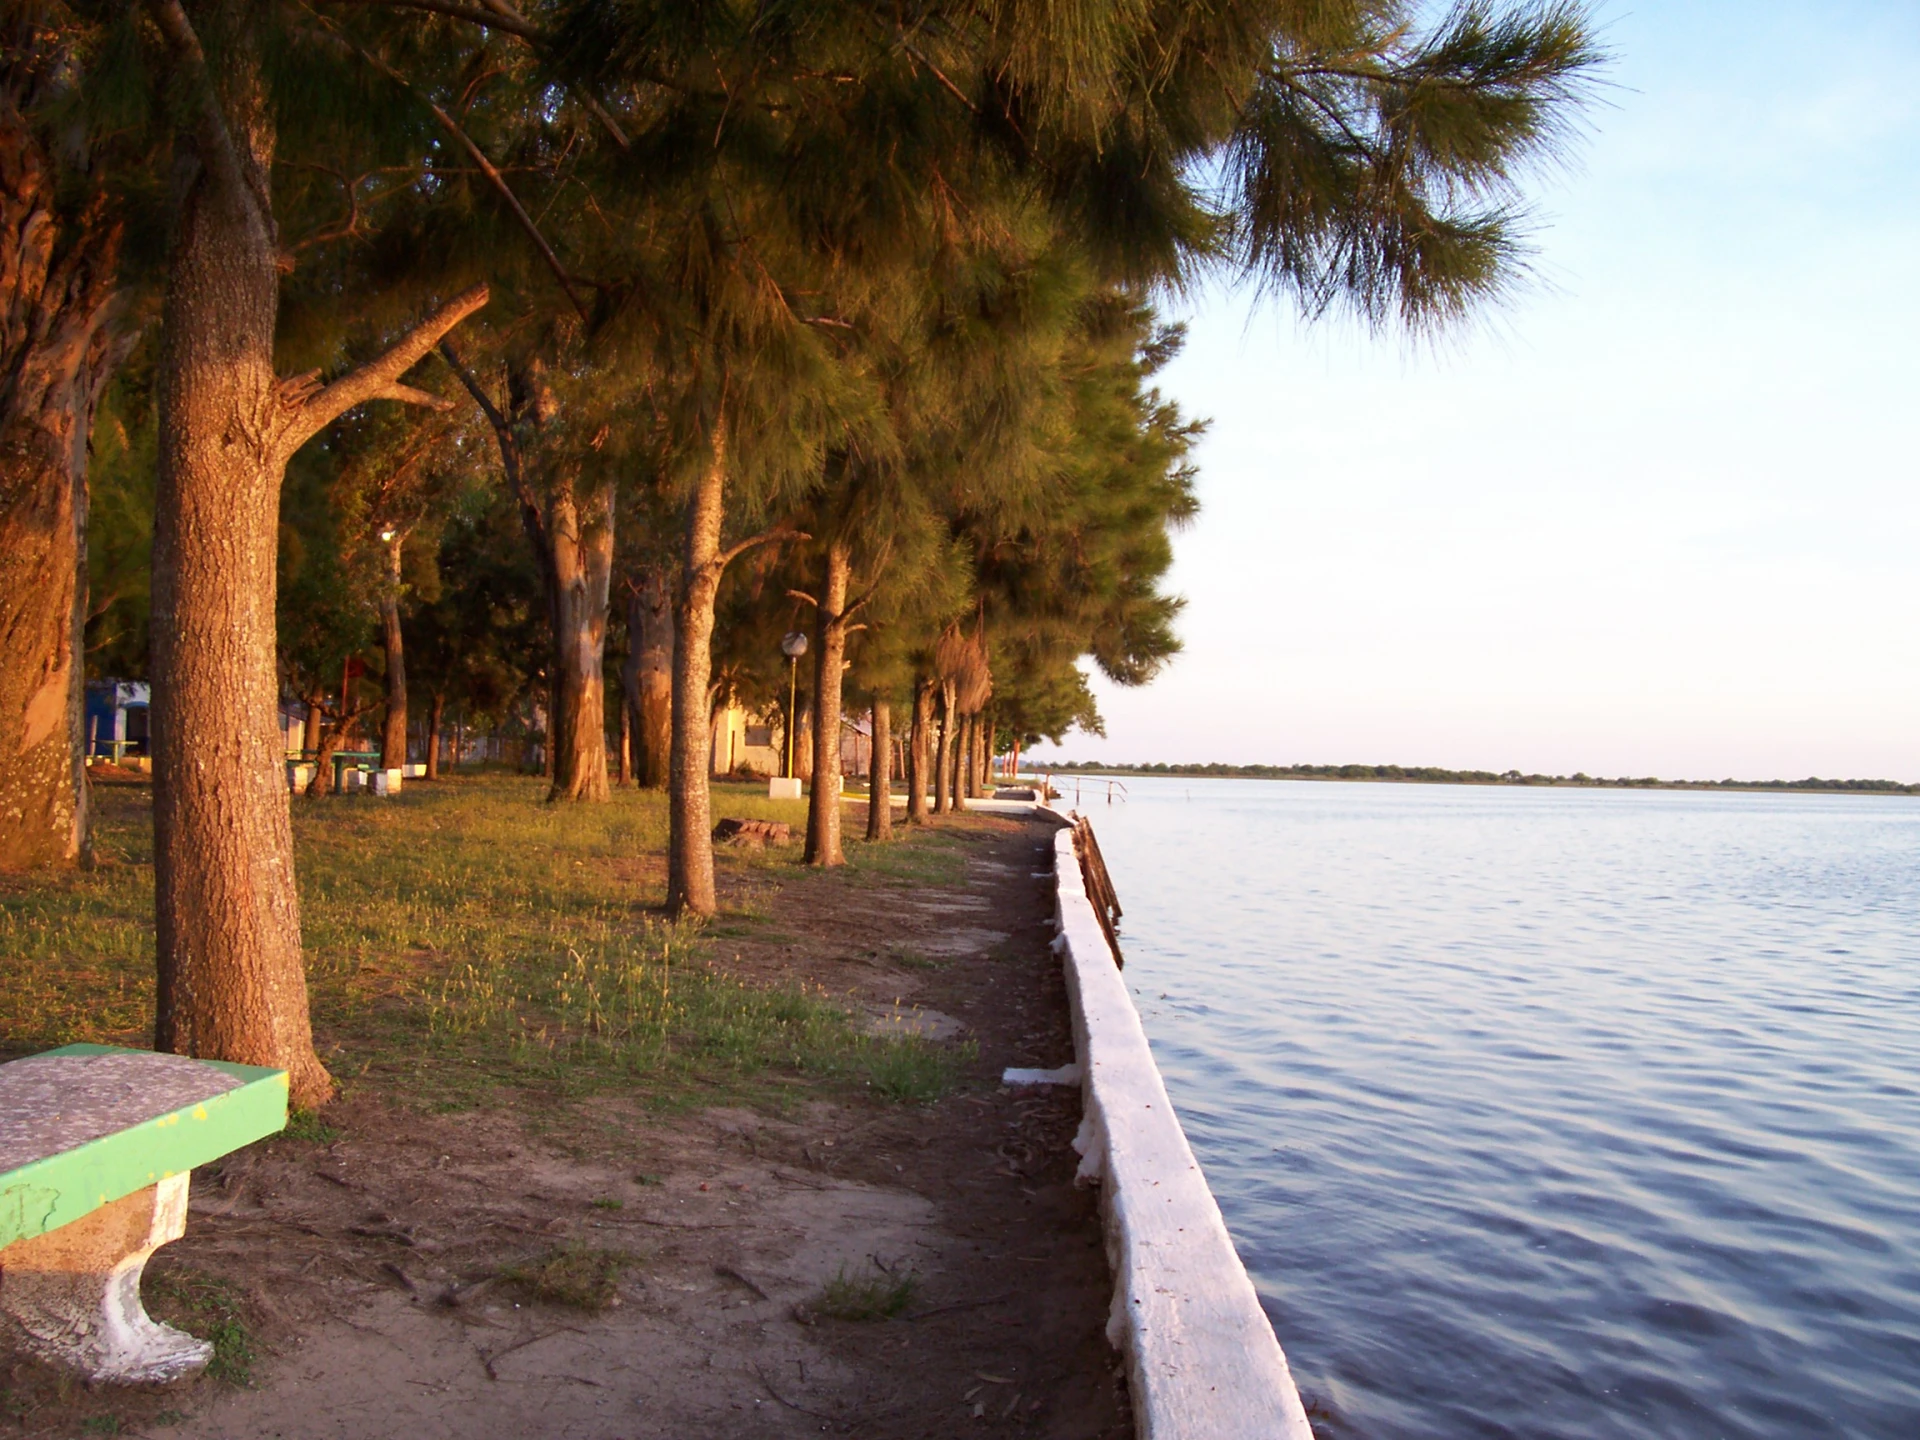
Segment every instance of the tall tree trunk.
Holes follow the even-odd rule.
[[[935,751],[933,769],[933,814],[946,814],[951,807],[950,777],[953,731],[956,720],[954,696],[955,688],[951,680],[941,684],[938,694],[938,724],[934,737]]]
[[[949,789],[949,809],[953,811],[963,810],[963,749],[966,720],[965,715],[953,714],[948,729],[947,739],[952,753],[947,762],[947,778]],[[950,712],[954,710],[953,688],[950,684],[948,691]]]
[[[303,755],[316,753],[320,745],[323,722],[325,694],[316,690],[303,697],[305,716],[302,740]]]
[[[629,666],[623,662],[622,669],[622,690],[617,733],[618,785],[623,789],[631,784],[633,779],[633,706],[631,702],[631,688],[627,683]]]
[[[89,841],[85,768],[83,629],[86,613],[87,444],[96,402],[127,344],[113,323],[120,233],[97,194],[70,223],[57,218],[53,167],[9,92],[0,96],[0,646],[0,869],[69,864],[86,857]]]
[[[711,835],[709,693],[711,685],[711,646],[717,590],[729,557],[719,550],[724,513],[727,448],[725,427],[715,424],[711,454],[686,512],[684,566],[676,598],[669,811],[668,908],[671,914],[713,915],[717,908]]]
[[[886,841],[892,838],[891,781],[892,743],[890,701],[876,693],[871,699],[871,716],[872,744],[869,768],[869,800],[866,839],[871,842]]]
[[[381,746],[381,767],[388,770],[406,765],[408,724],[406,679],[403,638],[400,621],[399,594],[403,538],[397,531],[388,543],[388,587],[381,600],[382,637],[385,660],[385,709]]]
[[[672,582],[665,566],[650,565],[641,572],[638,583],[630,587],[628,602],[629,656],[623,674],[633,718],[634,768],[638,783],[648,788],[663,788],[667,785],[672,732],[674,629]]]
[[[961,795],[965,798],[977,798],[979,791],[978,753],[977,739],[979,724],[977,716],[970,714],[965,717],[961,730],[961,737],[964,754],[961,777]]]
[[[611,484],[602,484],[581,500],[571,476],[555,482],[547,527],[552,543],[556,601],[555,632],[556,698],[548,732],[554,769],[550,800],[606,801],[610,794],[606,748],[604,665],[614,541],[614,494]]]
[[[915,677],[906,760],[907,819],[910,824],[926,824],[928,816],[930,759],[933,724],[933,682],[925,677]]]
[[[814,694],[815,742],[813,746],[805,863],[826,868],[845,863],[841,840],[840,759],[839,739],[843,692],[847,592],[850,578],[850,548],[844,540],[833,540],[827,546],[825,582],[815,607]]]
[[[444,707],[444,693],[436,689],[431,696],[424,746],[425,778],[430,781],[439,779],[441,768],[440,762]]]
[[[327,385],[307,376],[279,382],[273,371],[279,244],[268,196],[275,137],[247,6],[227,0],[214,22],[223,36],[216,76],[180,0],[145,0],[178,81],[176,226],[165,290],[162,347],[156,371],[159,429],[152,572],[152,722],[157,962],[156,1047],[177,1053],[285,1068],[296,1105],[324,1104],[334,1088],[312,1045],[277,701],[275,594],[279,494],[286,463],[297,447],[349,408],[377,398],[428,401],[398,378],[459,320],[486,302],[484,287],[458,298],[380,358]]]
[[[814,766],[815,746],[815,731],[813,723],[814,699],[810,696],[800,700],[795,725],[796,734],[793,749],[794,758],[793,775],[810,775]]]
[[[279,493],[286,456],[276,434],[283,396],[272,367],[277,294],[277,236],[266,198],[274,139],[256,66],[230,51],[220,114],[179,138],[189,166],[165,297],[162,350],[156,378],[160,415],[152,584],[152,724],[158,977],[156,1048],[178,1053],[287,1068],[297,1104],[323,1104],[334,1087],[312,1047],[290,831],[274,733],[276,553]],[[210,86],[194,40],[182,64],[189,86]],[[160,6],[162,20],[186,21],[176,6]]]

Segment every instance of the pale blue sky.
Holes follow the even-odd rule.
[[[1176,544],[1186,653],[1145,691],[1098,686],[1110,738],[1071,736],[1056,755],[1117,760],[1356,761],[1679,777],[1843,775],[1920,779],[1920,294],[1920,0],[1838,3],[1644,0],[1599,11],[1616,63],[1574,170],[1535,185],[1542,225],[1535,283],[1485,323],[1430,350],[1331,323],[1308,329],[1243,294],[1209,294],[1194,307],[1189,350],[1164,377],[1165,388],[1214,425],[1199,454],[1204,515]]]

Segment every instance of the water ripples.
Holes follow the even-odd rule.
[[[1469,1436],[1911,1440],[1920,1434],[1920,803],[1909,799],[1166,780],[1132,782],[1129,803],[1090,810],[1125,906],[1126,971],[1177,1105],[1324,1435],[1333,1440]]]

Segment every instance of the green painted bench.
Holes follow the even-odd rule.
[[[211,1357],[212,1346],[149,1318],[140,1299],[141,1272],[154,1249],[184,1234],[190,1170],[285,1127],[289,1086],[285,1071],[94,1045],[72,1045],[0,1066],[0,1321],[28,1351],[97,1382],[173,1382],[199,1372]]]

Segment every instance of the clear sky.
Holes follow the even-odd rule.
[[[1207,293],[1190,310],[1191,341],[1162,384],[1213,428],[1198,454],[1204,514],[1176,543],[1186,652],[1144,691],[1096,683],[1109,738],[1073,735],[1047,755],[1119,761],[1378,762],[1679,778],[1845,776],[1920,780],[1920,225],[1920,0],[1607,0],[1598,13],[1616,60],[1573,169],[1535,183],[1540,222],[1533,284],[1483,323],[1430,349],[1331,322],[1310,328],[1242,293]]]

